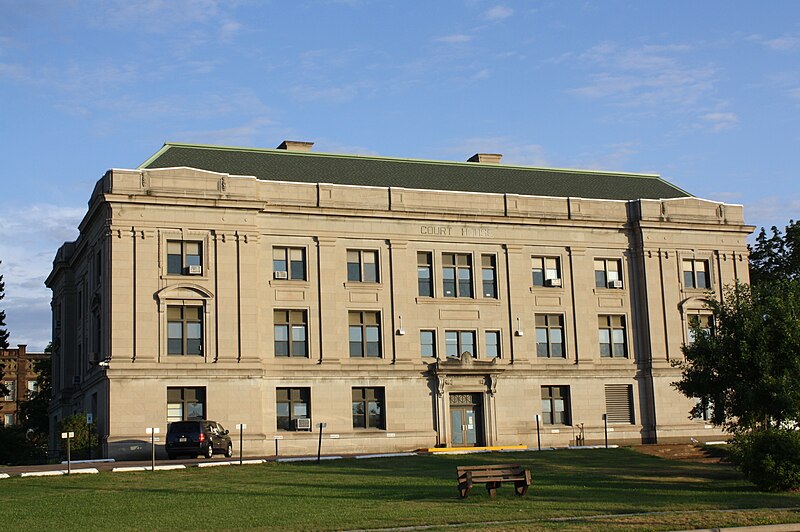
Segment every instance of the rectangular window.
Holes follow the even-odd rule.
[[[349,314],[349,349],[351,357],[381,357],[380,313],[375,311],[351,311]]]
[[[276,406],[277,430],[297,430],[297,419],[310,419],[310,388],[276,388]]]
[[[562,315],[551,314],[541,315],[535,315],[537,356],[544,358],[566,358],[566,353],[564,346],[564,319]]]
[[[27,383],[27,394],[28,398],[35,397],[38,392],[39,388],[39,383],[35,380],[28,380]]]
[[[695,398],[696,404],[692,412],[694,420],[700,420],[710,422],[713,420],[713,405],[711,401],[707,398]]]
[[[307,332],[307,312],[304,310],[274,310],[274,352],[275,356],[308,357]]]
[[[605,399],[607,419],[608,423],[619,423],[630,424],[634,423],[632,385],[622,384],[607,384],[605,387]]]
[[[497,285],[496,260],[496,255],[482,255],[481,258],[483,295],[486,298],[498,298]]]
[[[378,251],[356,250],[347,250],[347,280],[353,282],[378,283]]]
[[[167,243],[167,273],[178,275],[198,275],[202,273],[202,246],[201,242],[189,241],[169,240]]]
[[[352,405],[353,429],[385,429],[384,402],[384,388],[365,388],[359,387],[357,388],[352,388]]]
[[[424,357],[436,357],[436,336],[435,331],[431,330],[420,330],[420,345],[421,355]]]
[[[686,259],[682,261],[683,268],[684,284],[684,288],[701,289],[706,289],[710,288],[709,275],[709,265],[707,260]]]
[[[484,356],[489,359],[494,358],[501,358],[500,331],[485,331],[485,349]]]
[[[204,420],[206,416],[206,387],[167,387],[167,420],[169,423],[177,421],[181,421]]]
[[[428,252],[417,252],[418,266],[418,294],[422,297],[433,297],[432,261],[432,253]]]
[[[475,342],[476,336],[475,331],[445,331],[446,357],[456,358],[460,358],[461,354],[466,353],[474,358],[477,357]]]
[[[541,386],[541,407],[543,424],[548,425],[571,425],[571,418],[569,394],[569,386]]]
[[[594,266],[596,287],[603,288],[622,288],[621,263],[621,259],[594,259]]]
[[[698,330],[705,335],[708,336],[712,335],[713,331],[713,315],[707,314],[692,314],[688,316],[688,332],[687,336],[688,340],[688,344],[694,343],[696,336]]]
[[[443,289],[445,297],[458,297],[473,298],[472,277],[472,256],[468,254],[445,253],[442,255],[443,267]]]
[[[5,426],[9,427],[14,425],[15,423],[15,418],[14,414],[4,414],[3,418],[4,426]]]
[[[16,381],[4,381],[3,383],[8,392],[3,398],[4,401],[16,401]]]
[[[561,280],[560,257],[532,257],[532,286],[560,287],[562,284]]]
[[[202,355],[203,331],[203,306],[176,306],[171,305],[167,307],[168,355]]]
[[[601,357],[628,357],[627,346],[625,320],[625,316],[613,315],[602,315],[598,317],[598,327],[600,350]]]
[[[304,248],[276,247],[273,250],[273,275],[275,279],[298,280],[306,280],[306,254]]]

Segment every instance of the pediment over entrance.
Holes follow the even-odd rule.
[[[487,360],[481,360],[473,358],[470,353],[465,352],[458,358],[450,358],[443,360],[438,360],[430,366],[429,373],[435,384],[438,395],[441,396],[451,389],[467,390],[494,395],[499,375],[505,370],[496,363],[497,359]]]

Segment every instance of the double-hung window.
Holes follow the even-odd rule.
[[[385,429],[384,400],[384,388],[380,387],[354,387],[352,390],[352,416],[354,429]]]
[[[541,400],[542,420],[545,425],[571,425],[569,393],[569,386],[541,386]]]
[[[304,310],[274,310],[274,350],[275,356],[294,357],[308,357],[307,331],[307,312]]]
[[[537,352],[537,356],[543,358],[564,358],[566,354],[564,347],[564,331],[563,316],[556,314],[539,314],[535,316]]]
[[[532,285],[543,287],[560,287],[562,283],[560,264],[560,257],[532,257]]]
[[[421,356],[426,357],[436,357],[436,332],[433,330],[420,330],[420,348]]]
[[[8,392],[3,398],[4,401],[16,401],[16,381],[4,381],[3,383]]]
[[[202,242],[193,241],[167,240],[167,273],[177,275],[198,275],[202,274]]]
[[[707,260],[687,259],[682,261],[684,288],[697,289],[706,289],[710,288],[709,277],[709,265]]]
[[[167,387],[167,422],[181,421],[204,420],[206,416],[206,387]]]
[[[378,252],[371,250],[347,250],[347,280],[352,282],[379,283],[378,270]]]
[[[417,252],[418,292],[419,296],[424,297],[433,297],[433,283],[432,272],[433,265],[431,252]]]
[[[297,419],[310,419],[310,388],[276,388],[276,406],[277,430],[296,430],[298,427]]]
[[[203,333],[203,306],[168,305],[167,310],[168,342],[168,355],[202,355]]]
[[[467,353],[474,358],[477,356],[476,349],[476,336],[475,331],[445,331],[446,357],[459,358],[463,353]]]
[[[473,298],[472,272],[472,258],[471,254],[454,253],[442,253],[443,273],[443,291],[445,297],[454,297]]]
[[[698,331],[699,332],[707,336],[711,335],[713,331],[713,315],[709,314],[701,314],[692,314],[688,316],[688,325],[689,327],[687,332],[688,344],[694,343]]]
[[[273,250],[273,275],[275,279],[298,280],[306,280],[306,253],[304,248],[284,247],[275,247]]]
[[[625,316],[619,315],[602,315],[598,317],[598,327],[600,350],[601,357],[627,357],[627,341]]]
[[[482,279],[483,297],[496,299],[498,297],[497,282],[497,277],[496,256],[494,255],[485,254],[481,256]]]
[[[498,331],[485,331],[485,344],[484,357],[489,359],[501,357],[500,332]]]
[[[380,313],[375,311],[351,311],[349,314],[349,351],[351,357],[381,357],[381,342]]]
[[[594,259],[595,283],[597,288],[622,288],[621,263],[621,259]]]

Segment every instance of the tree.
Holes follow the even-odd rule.
[[[800,221],[796,222],[791,220],[783,233],[773,225],[771,229],[771,236],[767,237],[766,230],[762,227],[757,237],[755,246],[749,247],[750,255],[750,269],[751,283],[755,285],[779,279],[785,279],[800,280]]]
[[[49,425],[48,407],[51,396],[52,385],[51,380],[52,368],[50,359],[36,360],[33,366],[37,374],[37,392],[29,392],[27,397],[19,403],[19,417],[20,425],[25,431],[29,440],[35,445],[46,450],[48,445]],[[45,353],[52,354],[52,341],[45,349]]]
[[[701,397],[711,402],[713,423],[724,427],[726,431],[736,433],[752,430],[797,426],[800,415],[800,280],[783,280],[766,282],[752,287],[741,284],[725,287],[723,301],[710,300],[709,304],[714,316],[714,329],[712,333],[693,324],[694,342],[682,348],[686,359],[678,365],[682,372],[682,379],[673,385],[687,397]],[[692,413],[698,415],[702,407],[698,405]]]
[[[768,491],[800,489],[800,279],[778,278],[771,280],[763,280],[753,287],[739,284],[725,288],[722,301],[710,300],[709,304],[714,316],[714,331],[704,330],[697,321],[692,326],[694,341],[683,348],[685,360],[677,364],[682,372],[681,380],[672,384],[686,396],[704,398],[691,413],[697,417],[705,404],[711,403],[711,421],[735,435],[731,441],[732,457],[742,473],[760,489]]]
[[[0,349],[9,349],[8,337],[9,339],[9,332],[5,328],[6,325],[5,320],[6,316],[4,310],[0,309]],[[0,275],[0,301],[5,297],[5,285],[3,281],[3,275]],[[0,264],[2,264],[1,260]]]

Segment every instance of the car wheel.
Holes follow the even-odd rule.
[[[228,444],[225,452],[225,456],[229,458],[232,457],[233,453],[233,450],[232,443],[229,442]]]
[[[210,443],[209,445],[205,451],[205,457],[209,459],[212,458],[214,451],[213,452],[213,447]]]

